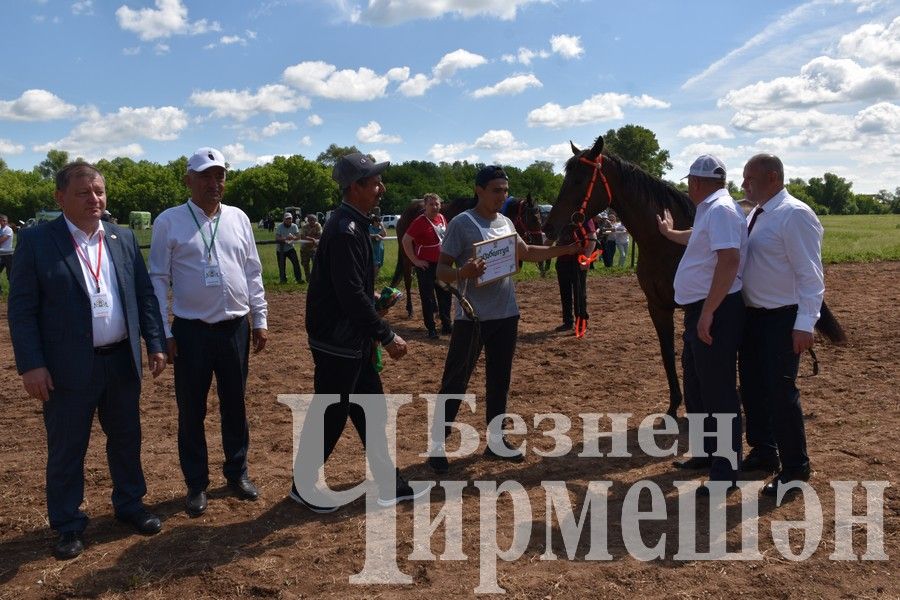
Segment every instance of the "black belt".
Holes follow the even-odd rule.
[[[245,320],[247,315],[243,315],[232,319],[228,319],[214,323],[210,323],[197,319],[187,319],[175,316],[177,317],[174,318],[195,326],[197,326],[213,330],[230,328],[235,326],[239,322]]]
[[[107,345],[94,347],[93,349],[95,355],[104,356],[112,354],[117,351],[128,345],[128,338],[127,338],[115,343]]]
[[[798,305],[794,304],[795,305],[789,305],[773,308],[766,308],[752,307],[748,306],[746,310],[751,313],[762,315],[772,315],[798,310]]]
[[[682,305],[683,310],[688,311],[700,310],[705,302],[705,297],[704,299],[688,304]]]

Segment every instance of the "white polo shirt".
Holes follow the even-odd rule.
[[[678,304],[685,305],[704,300],[709,292],[718,258],[715,251],[732,248],[740,250],[740,263],[737,275],[729,290],[729,295],[742,289],[742,272],[747,252],[747,225],[743,215],[726,189],[722,188],[713,193],[701,202],[697,207],[692,231],[687,248],[678,266],[674,283],[675,299]]]
[[[796,304],[798,308],[794,329],[811,333],[819,316],[825,288],[824,275],[821,259],[821,247],[824,230],[814,212],[805,204],[783,190],[764,203],[750,236],[747,261],[744,271],[744,283],[743,294],[746,304],[751,307],[772,309]],[[756,208],[747,217],[752,218]]]

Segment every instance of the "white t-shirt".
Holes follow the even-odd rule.
[[[7,225],[7,226],[0,228],[0,238],[7,236],[9,237],[4,242],[0,243],[0,254],[13,254],[13,231],[11,227]]]

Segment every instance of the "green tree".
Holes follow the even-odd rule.
[[[316,161],[326,166],[331,167],[336,163],[338,159],[348,154],[353,153],[360,152],[359,149],[354,146],[343,147],[333,143],[328,146],[328,148],[317,156]]]
[[[852,183],[832,173],[825,173],[823,178],[813,178],[808,181],[807,192],[815,202],[828,208],[831,214],[852,214],[851,211],[855,212],[857,206],[853,202]]]
[[[304,213],[315,212],[323,212],[333,207],[339,199],[339,190],[331,178],[331,168],[315,161],[310,161],[299,155],[295,155],[288,157],[275,157],[270,167],[281,171],[287,176],[288,186],[285,198],[278,206],[300,206]]]
[[[516,189],[519,190],[518,194],[523,198],[530,193],[536,202],[543,204],[555,202],[562,184],[563,175],[554,173],[553,163],[546,161],[536,161],[523,170],[516,184]]]
[[[288,176],[286,172],[269,164],[250,168],[233,173],[226,185],[224,200],[226,204],[237,206],[246,212],[253,222],[266,215],[275,206],[283,207],[290,204],[287,201],[289,187]]]
[[[69,162],[69,155],[67,151],[53,149],[48,151],[46,159],[41,162],[36,168],[42,178],[49,180],[55,179],[56,173]]]
[[[604,136],[604,148],[606,152],[617,156],[639,166],[648,173],[656,177],[661,178],[664,171],[673,168],[669,160],[669,152],[660,148],[655,132],[641,126],[629,124],[615,130],[610,129]]]
[[[0,172],[2,172],[8,170],[8,168],[7,164],[4,159],[0,156]]]

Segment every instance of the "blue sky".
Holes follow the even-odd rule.
[[[536,160],[549,160],[559,168],[570,154],[569,139],[583,147],[604,131],[633,122],[653,130],[671,155],[671,178],[679,178],[698,153],[717,153],[739,185],[743,162],[759,151],[774,152],[784,159],[788,176],[808,178],[830,171],[852,180],[857,193],[900,188],[900,4],[895,0],[840,0],[724,2],[669,0],[618,2],[602,0],[332,0],[5,0],[0,7],[0,45],[5,62],[0,72],[0,155],[12,168],[31,169],[54,147],[91,160],[120,156],[166,162],[206,144],[221,148],[232,165],[244,168],[279,155],[301,154],[312,159],[330,144],[354,145],[380,159],[500,162],[524,167]]]

